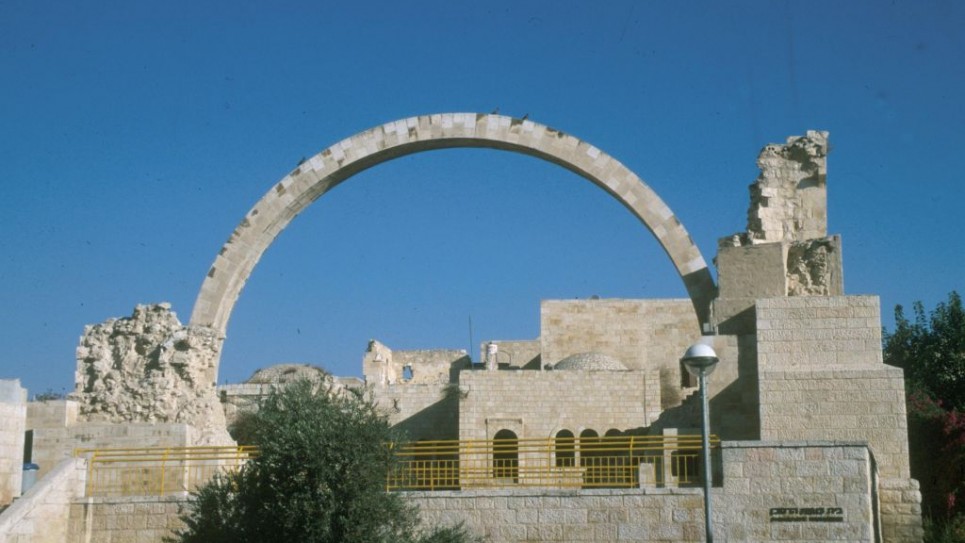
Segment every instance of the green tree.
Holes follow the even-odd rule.
[[[259,454],[238,471],[216,477],[193,496],[192,505],[181,515],[186,526],[170,541],[182,543],[272,542],[329,543],[458,543],[472,540],[461,526],[429,530],[419,528],[417,511],[398,495],[385,491],[386,477],[396,461],[391,449],[402,439],[363,397],[352,392],[334,393],[325,385],[310,381],[299,381],[280,391],[272,393],[246,422],[246,430],[259,449]]]
[[[896,332],[884,334],[884,355],[887,363],[904,369],[906,378],[913,390],[922,391],[939,401],[945,409],[965,410],[965,312],[958,292],[951,292],[946,303],[939,303],[934,311],[927,317],[920,301],[914,304],[914,323],[905,317],[902,305],[895,308]]]
[[[912,476],[920,481],[927,532],[926,541],[962,541],[965,536],[965,411],[965,312],[959,293],[951,292],[946,303],[940,303],[928,316],[920,302],[914,304],[914,322],[907,320],[900,305],[895,310],[895,332],[884,334],[884,355],[886,363],[903,368],[906,380],[909,432],[909,450]]]

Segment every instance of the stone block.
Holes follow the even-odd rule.
[[[719,283],[719,299],[752,299],[785,296],[787,292],[786,286],[784,245],[780,243],[768,243],[756,245],[738,246],[723,244],[718,247],[717,264]]]

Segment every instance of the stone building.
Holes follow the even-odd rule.
[[[269,370],[252,382],[216,389],[217,368],[228,319],[245,282],[264,251],[293,217],[336,184],[373,165],[410,153],[446,147],[485,147],[520,152],[564,166],[601,187],[633,213],[654,235],[682,277],[688,300],[544,300],[540,307],[540,336],[531,340],[491,340],[480,345],[481,361],[454,350],[401,351],[371,340],[361,362],[365,385],[386,415],[417,442],[444,440],[514,443],[511,464],[491,448],[487,477],[501,480],[499,486],[454,479],[433,490],[403,490],[429,523],[462,523],[494,542],[555,541],[696,541],[704,534],[701,491],[655,458],[627,455],[619,469],[633,473],[632,487],[586,486],[590,464],[582,462],[580,444],[599,438],[674,440],[695,433],[700,425],[695,384],[681,366],[680,357],[691,343],[712,345],[721,360],[709,383],[711,430],[721,440],[715,457],[713,530],[722,541],[921,541],[919,488],[910,474],[902,371],[882,364],[879,299],[845,294],[841,237],[827,233],[827,132],[811,132],[765,148],[758,158],[761,174],[751,186],[746,230],[719,240],[716,281],[680,221],[641,179],[591,144],[532,121],[492,115],[448,114],[411,118],[378,127],[342,141],[306,161],[270,189],[232,233],[207,274],[188,324],[182,324],[167,305],[139,306],[132,317],[88,327],[78,349],[77,390],[62,404],[28,409],[24,428],[33,430],[34,457],[56,466],[0,522],[0,542],[60,503],[70,527],[59,541],[132,539],[156,541],[178,522],[173,514],[180,497],[94,497],[84,490],[84,458],[74,458],[74,447],[227,445],[226,421],[273,385],[310,370],[289,366]],[[536,485],[523,484],[527,458],[521,446],[527,439],[546,444],[554,476]],[[463,477],[467,457],[460,451],[453,461]],[[364,386],[350,378],[342,386]],[[47,492],[42,503],[30,496]]]

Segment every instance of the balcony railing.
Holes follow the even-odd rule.
[[[460,490],[485,488],[539,487],[544,488],[633,488],[641,486],[685,486],[698,484],[700,480],[700,435],[669,435],[665,436],[614,436],[585,438],[424,441],[401,446],[396,452],[399,462],[387,481],[387,490]],[[711,443],[716,449],[720,440],[713,435]]]
[[[700,484],[700,435],[667,435],[663,436],[614,436],[585,438],[424,441],[395,446],[396,464],[386,480],[386,490],[393,491],[493,489],[527,487],[552,488],[618,488],[690,486]],[[165,495],[194,491],[217,473],[235,470],[258,454],[255,447],[232,447],[138,448],[110,449],[78,449],[74,454],[88,458],[87,496],[110,496]],[[720,440],[712,435],[711,444],[716,450]]]

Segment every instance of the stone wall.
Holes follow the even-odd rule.
[[[667,367],[677,367],[679,358],[689,345],[702,336],[690,300],[591,299],[583,300],[543,300],[540,305],[540,339],[543,364],[554,364],[571,355],[586,352],[598,352],[617,358],[630,369],[649,369]]]
[[[862,443],[823,441],[799,442],[726,442],[722,444],[723,488],[713,498],[721,505],[714,510],[715,533],[725,534],[725,541],[827,541],[872,542],[878,529],[875,520],[875,469],[871,451]]]
[[[879,300],[877,296],[814,296],[810,297],[779,297],[757,300],[756,309],[759,365],[762,371],[797,368],[807,370],[826,367],[853,368],[864,365],[878,367],[883,365]]]
[[[186,502],[186,497],[180,496],[160,496],[112,498],[88,498],[76,501],[70,506],[70,537],[62,541],[69,543],[162,543],[164,538],[172,535],[174,530],[182,527],[183,523],[179,517],[179,510]]]
[[[409,439],[416,440],[458,439],[459,409],[459,384],[425,384],[399,383],[373,389],[373,398],[380,412],[386,415],[391,424],[405,431]]]
[[[475,371],[462,373],[459,388],[461,395],[459,406],[459,439],[491,439],[499,429],[510,429],[520,438],[545,438],[555,436],[558,431],[566,429],[577,435],[585,429],[593,429],[600,435],[611,429],[623,431],[639,429],[650,425],[661,413],[657,371],[586,371],[574,370],[532,371],[518,370],[514,371]]]
[[[471,531],[492,543],[553,542],[684,541],[701,541],[703,537],[702,494],[699,489],[593,490],[565,491],[520,489],[513,491],[415,492],[406,493],[407,500],[419,506],[420,516],[427,525],[445,526],[463,523]]]
[[[872,296],[772,298],[757,301],[757,312],[761,439],[841,439],[866,440],[874,451],[883,477],[909,478],[907,424],[903,375],[901,370],[883,364],[878,299]]]
[[[444,385],[457,380],[456,374],[461,370],[471,368],[470,356],[464,350],[431,349],[423,350],[394,350],[375,340],[370,340],[363,361],[363,374],[367,384],[376,387],[399,384],[429,384]]]
[[[6,505],[20,495],[24,454],[24,445],[26,410],[26,390],[20,386],[19,380],[0,380],[0,506]]]
[[[923,536],[921,498],[918,481],[911,479],[880,479],[878,494],[882,519],[882,530],[883,540],[887,542],[895,541],[920,542]]]
[[[767,440],[834,439],[867,441],[874,452],[883,477],[908,478],[909,474],[907,428],[902,373],[900,369],[883,366],[876,369],[831,370],[818,368],[812,371],[765,371],[760,374],[761,404],[761,438]]]
[[[0,543],[63,543],[68,540],[71,503],[83,496],[86,478],[86,462],[82,459],[69,459],[63,461],[50,471],[49,475],[35,485],[21,498],[0,514]]]
[[[552,365],[569,356],[580,353],[597,352],[617,358],[629,369],[646,370],[660,370],[664,407],[676,405],[681,402],[680,386],[682,377],[679,359],[688,347],[702,336],[690,300],[591,299],[587,300],[545,300],[540,304],[541,320],[540,339],[543,365]]]
[[[189,446],[197,440],[197,430],[186,424],[149,424],[145,423],[121,425],[109,424],[87,423],[75,425],[69,428],[70,436],[77,447],[90,448],[125,447],[157,448],[172,447],[184,447]]]
[[[889,543],[921,542],[921,527],[914,525],[915,499],[911,487],[885,482],[878,489],[872,453],[863,444],[822,441],[818,442],[726,442],[722,444],[723,483],[712,490],[714,534],[719,541],[828,541],[873,542],[881,532]],[[421,518],[430,526],[445,526],[462,522],[475,533],[489,538],[490,543],[554,542],[639,542],[702,541],[704,536],[702,491],[698,488],[602,490],[554,490],[521,488],[505,490],[481,490],[402,493],[409,502],[418,506]],[[70,509],[70,543],[114,541],[158,542],[181,524],[177,513],[186,496],[84,499],[75,501]],[[905,525],[899,525],[900,515],[877,523],[876,512],[908,511]],[[881,495],[881,507],[877,506],[876,494]]]
[[[723,448],[724,486],[713,489],[714,532],[719,541],[822,541],[875,542],[872,458],[867,448],[859,444],[823,442],[799,443],[725,443]],[[440,492],[406,492],[407,499],[419,506],[422,519],[431,525],[451,525],[462,521],[471,530],[495,543],[519,543],[535,541],[610,542],[702,541],[704,537],[703,493],[698,489],[672,489],[606,490],[531,490]],[[912,538],[894,538],[888,541],[916,541]]]
[[[56,464],[69,457],[74,444],[69,438],[68,426],[75,424],[78,416],[79,406],[77,402],[69,400],[50,400],[48,401],[32,401],[27,404],[27,410],[26,429],[32,433],[32,444],[30,453],[31,461],[39,467],[37,474],[38,479],[44,477]]]

